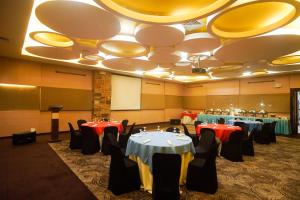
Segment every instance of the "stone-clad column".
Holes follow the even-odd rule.
[[[107,72],[99,71],[94,71],[93,78],[93,118],[101,119],[102,118],[110,118],[111,95],[111,73]]]

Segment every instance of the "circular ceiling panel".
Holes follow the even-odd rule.
[[[290,65],[286,66],[275,66],[267,68],[269,70],[267,71],[280,72],[285,72],[290,71],[288,72],[293,71],[300,71],[300,65]]]
[[[258,35],[269,32],[285,25],[289,23],[294,20],[297,16],[299,12],[300,7],[300,3],[293,0],[259,0],[261,1],[253,0],[249,1],[241,0],[243,1],[238,1],[228,8],[215,15],[208,23],[208,31],[222,38],[238,38],[249,37]]]
[[[138,70],[141,71],[145,71],[153,69],[155,66],[155,64],[149,61],[135,58],[113,58],[115,59],[110,59],[102,61],[102,64],[109,68],[117,70],[128,71],[134,71]]]
[[[26,50],[27,51],[32,54],[43,57],[47,58],[63,60],[67,60],[76,59],[80,57],[80,55],[78,52],[72,51],[66,48],[53,47],[39,46],[33,46],[31,47],[27,47]]]
[[[118,35],[114,37],[99,44],[99,49],[106,54],[121,57],[136,57],[143,56],[147,55],[149,51],[148,48],[141,44],[136,41],[134,37],[127,35]]]
[[[203,1],[187,0],[184,1],[180,0],[166,0],[162,1],[156,0],[133,1],[123,0],[94,0],[102,6],[110,10],[128,18],[138,21],[142,21],[148,23],[157,23],[168,24],[181,22],[185,21],[189,21],[196,18],[200,18],[208,15],[234,2],[234,0],[207,0]]]
[[[223,46],[216,51],[214,55],[217,59],[221,60],[226,63],[243,63],[256,61],[263,60],[274,60],[274,59],[294,52],[300,49],[300,35],[267,35],[265,36],[253,37],[240,40],[236,40],[228,43]]]
[[[284,56],[272,61],[272,64],[279,65],[286,65],[298,63],[300,64],[300,55],[291,55],[289,56]]]
[[[217,59],[213,58],[210,57],[210,58],[203,60],[201,60],[199,64],[201,65],[199,66],[208,67],[216,67],[224,65],[225,64],[221,61]]]
[[[36,31],[38,32],[34,32],[30,33],[30,37],[34,40],[35,40],[41,43],[49,46],[60,47],[70,47],[74,45],[74,44],[73,40],[64,35],[57,33],[53,32],[41,31]]]
[[[195,33],[187,35],[186,35],[184,39],[181,43],[176,46],[176,50],[182,51],[190,53],[199,53],[204,52],[211,51],[214,49],[215,49],[221,45],[221,43],[220,39],[217,38],[208,33]]]
[[[96,61],[101,61],[105,59],[104,57],[96,54],[89,54],[91,55],[87,54],[89,55],[84,55],[83,58],[87,59],[85,60]]]
[[[120,32],[120,23],[118,19],[112,14],[104,10],[91,5],[79,2],[73,1],[49,1],[39,5],[35,11],[37,18],[44,24],[50,28],[56,31],[67,35],[71,37],[83,38],[96,39],[106,39],[112,37]]]
[[[97,65],[98,63],[98,61],[96,61],[85,59],[80,59],[78,62],[78,63],[86,65]]]
[[[181,58],[179,53],[178,52],[170,53],[172,54],[166,53],[161,53],[151,52],[149,55],[149,60],[155,63],[162,64],[174,63],[178,62]]]
[[[179,43],[183,40],[185,32],[183,25],[153,25],[139,24],[135,29],[135,36],[136,40],[143,44],[156,47],[159,46],[171,46],[175,45]]]

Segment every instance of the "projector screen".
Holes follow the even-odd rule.
[[[134,78],[125,76],[113,75],[112,74],[111,83],[111,87],[112,91],[111,98],[111,110],[139,110],[141,105],[141,79],[139,78]]]

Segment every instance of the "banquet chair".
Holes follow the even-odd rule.
[[[127,146],[128,141],[129,137],[133,134],[133,130],[135,126],[135,123],[133,123],[130,128],[127,134],[123,134],[125,133],[119,135],[119,140],[118,142],[121,147],[122,148],[126,148]]]
[[[70,143],[69,145],[70,149],[81,149],[82,147],[82,133],[78,132],[75,131],[72,124],[69,121],[68,123],[70,131]]]
[[[242,130],[244,134],[243,135],[244,138],[248,138],[249,126],[249,125],[244,122],[236,121],[235,123],[234,121],[234,126],[239,126]]]
[[[195,148],[196,154],[193,156],[196,158],[206,158],[208,155],[212,147],[217,146],[217,145],[215,137],[215,132],[213,129],[207,128],[202,128],[200,131],[200,138],[198,144]]]
[[[259,118],[255,119],[255,121],[263,122],[263,120],[261,119],[257,119]]]
[[[213,145],[210,149],[206,158],[196,158],[189,163],[187,172],[186,187],[189,190],[193,190],[201,192],[213,194],[217,191],[218,187],[217,173],[216,168],[217,145]]]
[[[77,123],[79,132],[81,132],[81,125],[87,122],[86,120],[80,119],[76,121],[78,122]]]
[[[169,127],[166,129],[166,133],[167,132],[180,133],[180,129],[176,127]]]
[[[185,124],[182,124],[182,127],[183,125],[185,135],[189,136],[192,140],[194,147],[196,147],[198,145],[199,141],[199,137],[195,134],[190,134],[188,129]]]
[[[152,158],[153,178],[152,192],[152,196],[154,200],[165,200],[170,199],[175,200],[179,200],[180,196],[179,187],[179,182],[181,167],[181,156],[178,154],[171,154],[155,153]]]
[[[97,135],[92,127],[84,126],[82,126],[82,147],[81,152],[84,154],[93,154],[99,152],[100,148],[100,144],[98,135]]]
[[[271,137],[270,139],[272,143],[276,143],[276,135],[275,130],[277,122],[275,121],[274,120],[271,124],[271,128],[269,129],[271,129],[270,133]]]
[[[264,123],[262,127],[261,131],[257,131],[254,136],[254,141],[259,144],[270,144],[271,142],[271,138],[272,124],[270,123]]]
[[[140,180],[139,169],[137,163],[127,158],[123,155],[120,147],[115,143],[110,143],[109,146],[111,154],[111,159],[109,171],[109,179],[108,188],[113,194],[118,195],[119,195],[140,189],[140,184],[141,184]],[[111,135],[107,137],[115,137]]]
[[[218,120],[218,124],[225,124],[225,119],[223,118],[219,118]]]
[[[170,123],[169,121],[170,125],[180,125],[181,123],[181,119],[170,119]]]
[[[245,155],[250,156],[254,156],[255,152],[254,154],[253,138],[256,131],[257,131],[255,127],[250,133],[248,137],[243,137],[242,142],[242,154]],[[244,134],[245,136],[245,133]]]
[[[108,135],[111,134],[115,136],[115,140],[117,141],[118,133],[118,128],[115,126],[109,126],[104,128],[104,135],[102,141],[101,152],[105,155],[109,155],[110,153],[110,146],[109,148],[110,142],[108,138]]]
[[[124,121],[123,119],[121,123],[122,125],[123,130],[122,134],[126,133],[126,130],[128,125],[128,121],[126,118]]]
[[[242,141],[244,132],[242,131],[233,131],[229,137],[229,139],[227,142],[223,142],[222,144],[221,155],[222,156],[227,159],[234,162],[243,162],[242,153]]]
[[[203,123],[202,121],[198,121],[198,120],[194,122],[195,130],[197,127],[197,126]]]

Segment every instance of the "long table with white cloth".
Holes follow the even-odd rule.
[[[218,115],[202,114],[198,114],[197,119],[198,120],[203,122],[212,123],[216,123],[218,119],[223,118],[225,119],[225,123],[229,123],[228,121],[233,119],[238,118],[242,120],[246,120],[255,121],[256,117],[237,116],[223,115]],[[274,121],[276,121],[275,133],[278,135],[281,134],[285,135],[289,135],[290,133],[290,123],[289,119],[270,118],[260,118],[258,119],[262,119],[264,123],[270,123]]]

